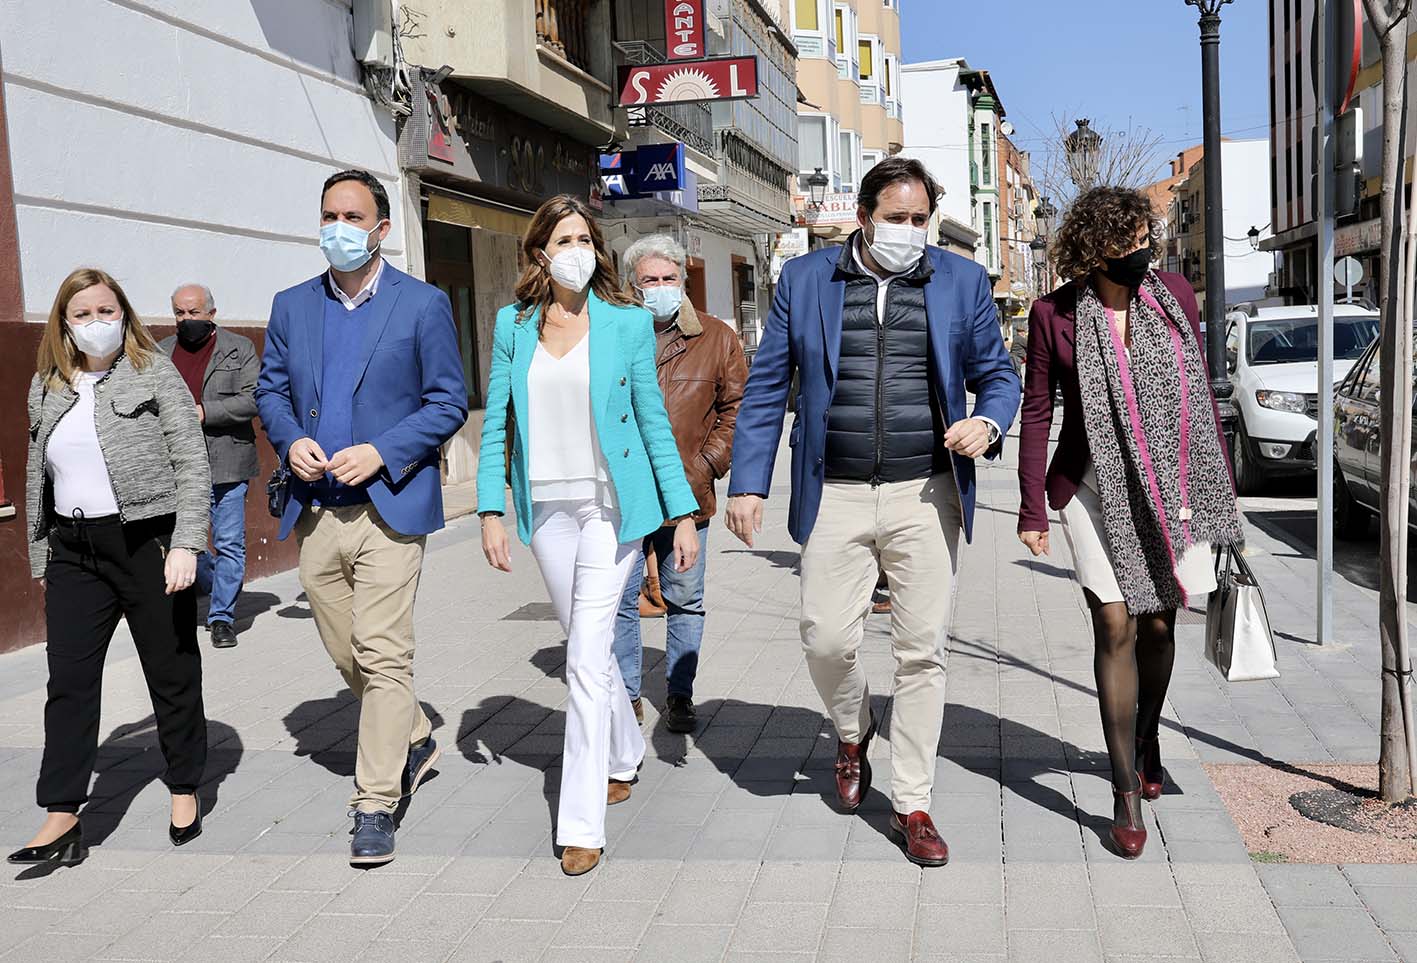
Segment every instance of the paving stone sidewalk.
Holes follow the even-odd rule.
[[[1320,650],[1305,643],[1312,579],[1286,544],[1260,531],[1254,555],[1280,629],[1283,679],[1230,688],[1200,660],[1200,627],[1183,625],[1175,687],[1161,739],[1174,786],[1147,814],[1153,836],[1141,861],[1126,864],[1103,847],[1112,805],[1092,680],[1090,628],[1065,556],[1032,561],[1013,536],[1017,495],[1011,462],[983,468],[976,542],[965,554],[949,660],[949,705],[939,755],[934,814],[953,851],[950,866],[925,872],[906,862],[886,834],[888,802],[877,788],[858,817],[840,816],[829,806],[833,741],[801,657],[797,631],[797,550],[785,533],[786,488],[775,488],[762,542],[749,551],[715,528],[709,565],[710,620],[697,687],[703,726],[695,737],[669,735],[650,711],[651,748],[632,800],[610,809],[608,859],[589,877],[565,879],[553,854],[551,833],[564,717],[563,644],[529,555],[517,547],[512,577],[492,572],[481,559],[476,521],[465,518],[431,540],[419,597],[417,683],[445,755],[402,818],[396,862],[369,872],[346,865],[356,709],[325,656],[293,573],[252,583],[243,600],[244,632],[237,650],[204,652],[211,750],[206,834],[179,853],[166,842],[166,798],[147,696],[130,641],[116,640],[105,681],[99,770],[85,824],[93,855],[82,867],[42,875],[11,870],[0,883],[0,958],[20,960],[460,960],[847,960],[1069,961],[1181,959],[1252,961],[1417,959],[1417,874],[1408,866],[1258,866],[1252,862],[1200,764],[1219,759],[1370,760],[1376,748],[1375,606],[1360,586],[1341,585],[1340,622],[1349,642]],[[32,788],[42,746],[43,650],[0,657],[0,838],[20,846],[38,824]],[[873,617],[862,655],[888,732],[888,618]],[[647,625],[648,698],[663,703],[663,623]],[[888,783],[888,742],[873,745],[878,787]]]

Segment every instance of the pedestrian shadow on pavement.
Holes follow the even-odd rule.
[[[800,552],[794,551],[743,549],[726,549],[720,554],[729,555],[749,555],[763,559],[771,563],[774,567],[788,570],[795,574],[800,574]]]
[[[290,605],[276,611],[278,617],[290,619],[313,619],[313,614],[310,608],[307,595],[302,591]]]
[[[101,846],[121,824],[137,796],[150,784],[161,779],[166,770],[166,763],[158,743],[155,717],[150,715],[139,722],[118,726],[100,746],[95,767],[96,777],[82,816],[85,844],[90,847]],[[197,793],[203,816],[216,809],[222,782],[237,770],[244,753],[243,744],[237,730],[223,722],[209,719],[207,725],[208,754],[202,782]],[[160,805],[160,818],[166,820],[169,814],[166,805]]]
[[[458,729],[457,746],[467,760],[476,765],[499,765],[508,762],[543,772],[542,791],[554,837],[559,795],[566,715],[564,709],[555,709],[521,697],[500,695],[486,698],[476,707],[465,710]],[[566,644],[562,643],[540,648],[528,660],[550,678],[564,680]],[[663,650],[645,646],[643,657],[645,692],[655,685],[663,692]]]
[[[248,631],[259,616],[272,609],[281,602],[280,596],[273,593],[243,590],[237,601],[233,626],[238,633]],[[210,603],[210,596],[200,596],[198,606],[198,620],[200,625],[205,625]]]
[[[295,741],[294,755],[308,757],[334,775],[351,778],[355,775],[356,753],[354,747],[357,743],[359,720],[359,702],[348,689],[341,689],[329,698],[308,700],[295,707],[281,720]],[[445,721],[440,713],[427,702],[420,702],[435,734]],[[438,770],[433,769],[426,778],[432,779]]]
[[[1041,575],[1069,580],[1073,578],[1074,574],[1072,569],[1054,565],[1034,559],[1017,559],[1012,563],[1016,566],[1038,572]]]

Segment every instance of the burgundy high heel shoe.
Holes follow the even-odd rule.
[[[1159,748],[1159,739],[1155,737],[1148,739],[1138,737],[1136,741],[1138,769],[1141,782],[1141,797],[1151,802],[1157,799],[1163,794],[1165,779],[1165,771],[1161,762]]]
[[[1119,791],[1114,784],[1114,820],[1110,830],[1110,837],[1119,855],[1128,860],[1133,860],[1141,856],[1147,839],[1147,832],[1144,825],[1140,804],[1142,789]],[[1125,815],[1119,818],[1117,812],[1119,802]]]

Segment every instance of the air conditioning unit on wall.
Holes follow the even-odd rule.
[[[353,22],[353,51],[355,58],[363,65],[391,68],[395,66],[393,42],[394,18],[394,0],[353,0],[352,6]]]

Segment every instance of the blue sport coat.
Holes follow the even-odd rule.
[[[589,296],[589,332],[590,398],[594,423],[621,514],[620,543],[635,542],[661,527],[666,519],[690,515],[698,510],[698,503],[686,479],[657,378],[656,344],[651,313],[642,307],[610,305],[591,292]],[[531,539],[532,502],[528,472],[528,372],[539,340],[538,311],[519,321],[516,304],[503,307],[496,317],[478,474],[478,511],[505,514],[507,418],[514,415],[515,435],[510,459],[512,492],[519,538],[527,544]]]
[[[824,478],[824,454],[828,413],[834,394],[840,349],[846,277],[836,269],[843,248],[837,245],[794,258],[784,265],[739,410],[734,440],[729,494],[769,494],[789,389],[795,371],[799,380],[798,406],[790,437],[792,486],[788,525],[793,540],[805,545],[818,514]],[[934,270],[924,286],[930,351],[929,368],[936,396],[943,400],[946,425],[966,417],[966,388],[976,396],[972,415],[991,418],[1006,435],[1019,409],[1021,385],[1003,345],[988,274],[978,263],[932,246],[925,249]],[[953,475],[959,492],[966,538],[971,540],[976,489],[974,461],[951,453]]]
[[[366,323],[358,378],[353,395],[353,442],[373,444],[385,465],[367,484],[368,495],[385,523],[397,533],[410,536],[424,535],[440,529],[444,523],[439,464],[439,449],[466,421],[468,404],[456,330],[447,296],[442,291],[385,263]],[[255,398],[264,430],[283,464],[294,441],[315,436],[320,410],[327,275],[321,275],[275,295]],[[286,539],[309,499],[308,485],[292,476],[291,500],[280,523],[279,538]]]

